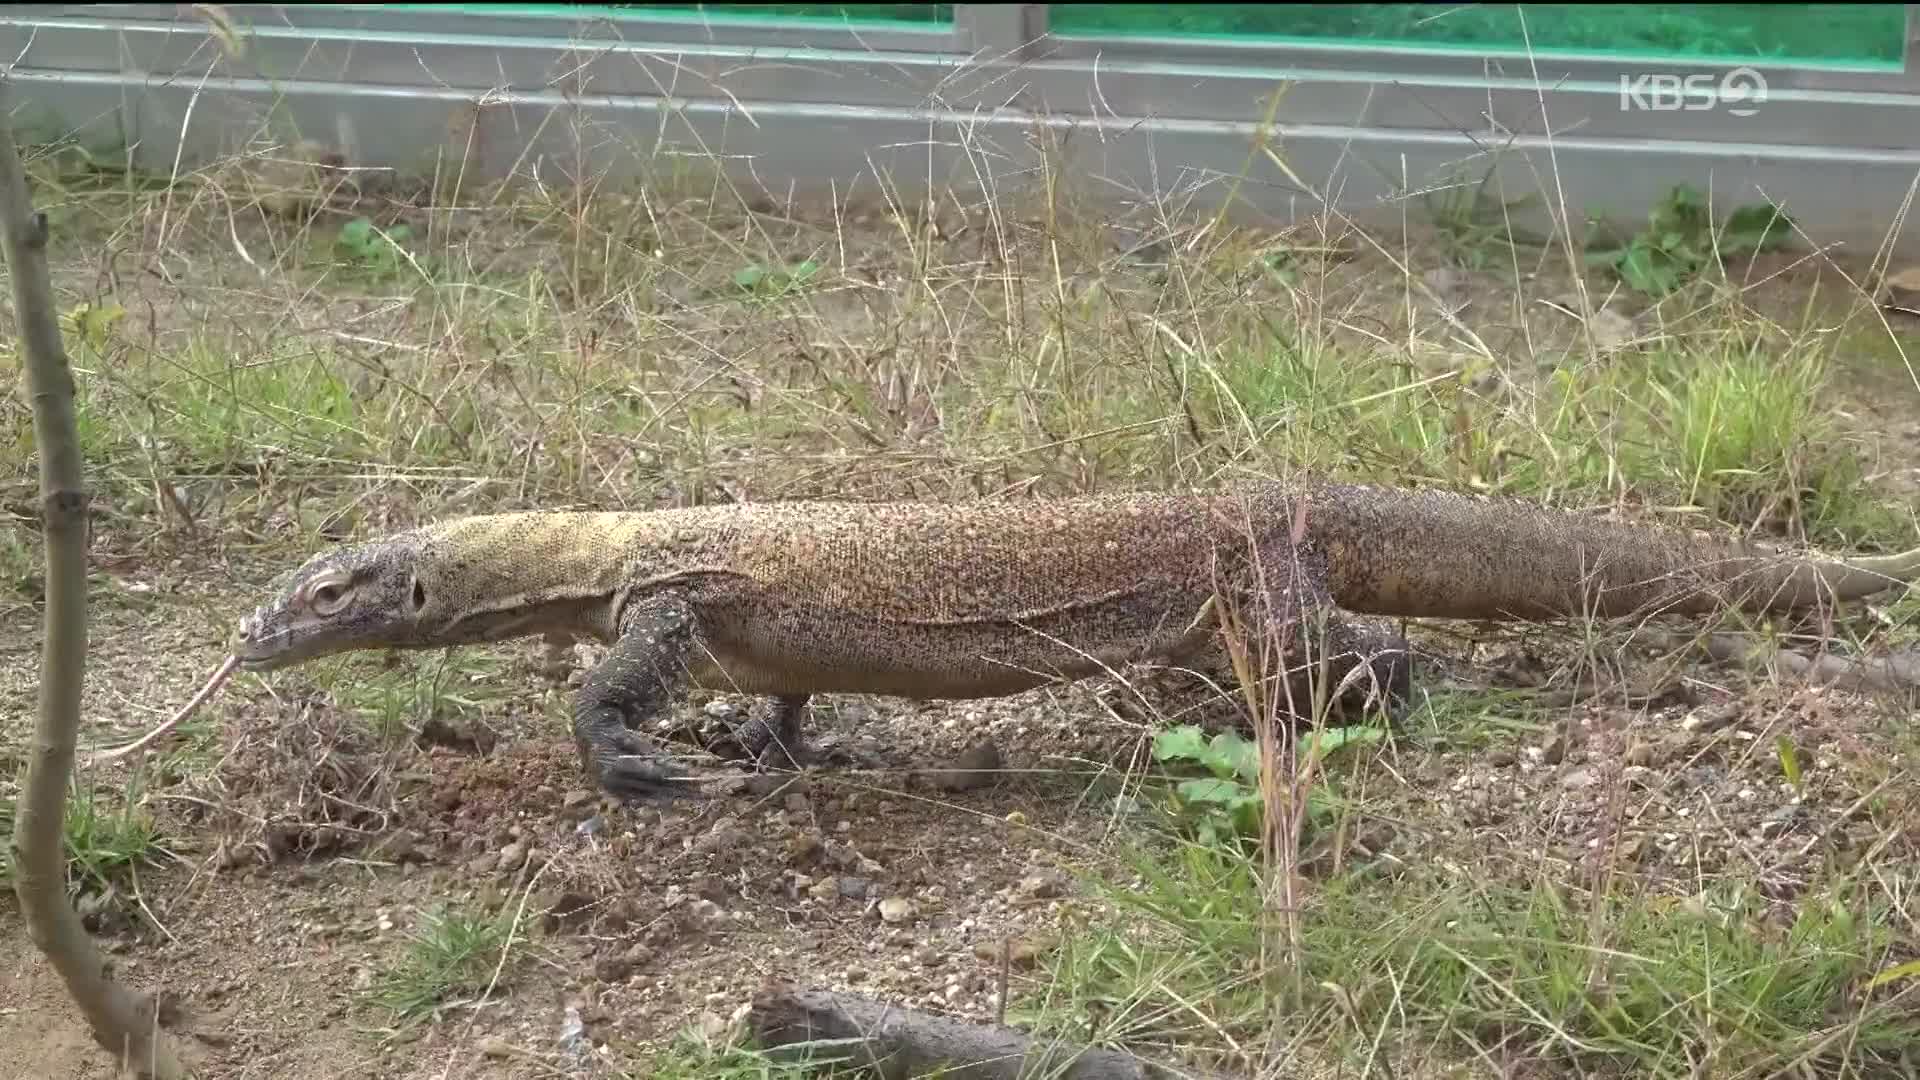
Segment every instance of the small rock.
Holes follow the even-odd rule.
[[[798,792],[792,792],[785,797],[784,806],[789,813],[801,815],[809,814],[811,810],[810,803],[806,795]]]
[[[511,1043],[504,1039],[496,1037],[485,1037],[478,1042],[478,1049],[482,1056],[489,1059],[500,1060],[514,1057],[515,1049]]]
[[[593,898],[579,892],[565,891],[553,897],[544,905],[546,909],[542,925],[548,934],[578,931],[590,921],[594,906]]]
[[[1455,311],[1465,304],[1469,296],[1472,279],[1466,271],[1448,266],[1430,268],[1421,274],[1422,280],[1445,310]]]
[[[835,899],[843,895],[842,888],[839,879],[833,876],[827,876],[813,883],[808,892],[811,897],[817,900],[826,901]]]
[[[713,1011],[702,1011],[696,1020],[695,1025],[701,1036],[711,1043],[720,1043],[725,1039],[728,1027],[728,1021]]]
[[[594,812],[597,799],[594,793],[583,789],[576,789],[568,792],[561,798],[561,815],[568,820],[581,820],[591,816]]]
[[[1507,768],[1513,766],[1517,760],[1517,756],[1511,748],[1499,747],[1488,752],[1487,759],[1489,766],[1496,768]]]
[[[1797,804],[1789,804],[1772,811],[1760,824],[1759,829],[1763,837],[1773,836],[1791,827],[1804,817],[1804,807]]]
[[[1695,710],[1682,720],[1680,726],[1683,731],[1691,733],[1711,733],[1726,727],[1735,721],[1742,713],[1740,702],[1729,702]]]
[[[929,784],[937,789],[950,792],[968,791],[989,786],[1000,777],[1003,764],[1002,756],[996,744],[989,740],[969,748],[947,769],[931,770],[924,774]]]
[[[506,873],[516,871],[525,863],[527,854],[527,844],[522,841],[514,841],[501,849],[497,856],[496,863],[496,871]]]
[[[419,851],[420,841],[418,835],[411,830],[403,828],[389,833],[380,839],[372,848],[370,854],[373,858],[389,860],[397,864],[404,864],[410,862],[426,862],[425,856]]]
[[[1560,783],[1563,788],[1569,790],[1581,790],[1591,787],[1598,782],[1598,778],[1591,769],[1579,768],[1571,771],[1561,778]]]
[[[1017,895],[1029,899],[1048,899],[1058,897],[1065,892],[1067,885],[1066,877],[1056,871],[1043,871],[1025,876],[1017,887]]]
[[[871,887],[871,882],[867,879],[854,876],[842,876],[836,879],[836,890],[839,896],[850,899],[862,899],[866,897]]]
[[[578,1008],[570,1004],[565,1009],[561,1031],[556,1041],[560,1049],[564,1052],[577,1055],[583,1053],[591,1047],[584,1020]]]
[[[605,819],[600,814],[596,813],[579,823],[576,827],[576,832],[581,835],[590,837],[597,835],[605,829]]]
[[[729,816],[715,823],[710,830],[696,841],[693,846],[694,851],[704,854],[740,848],[748,842],[750,836],[739,824],[737,818]]]
[[[1630,767],[1648,768],[1654,764],[1655,752],[1654,746],[1645,740],[1635,739],[1626,750],[1623,761]]]
[[[911,901],[901,897],[889,897],[882,900],[878,906],[879,914],[883,921],[890,924],[898,924],[906,922],[915,916],[915,907]]]
[[[1587,323],[1595,346],[1601,353],[1610,353],[1618,351],[1633,341],[1639,332],[1633,319],[1607,308],[1603,308],[1594,312]]]
[[[1556,733],[1545,743],[1540,748],[1539,760],[1545,765],[1559,765],[1565,760],[1568,741],[1564,733]]]
[[[1058,945],[1057,939],[1046,935],[1016,937],[1006,941],[1007,961],[1010,967],[1022,970],[1031,968]],[[974,956],[980,960],[996,964],[1000,962],[1002,941],[984,941],[976,944],[973,949]]]
[[[802,864],[810,862],[819,856],[824,846],[824,841],[819,832],[809,829],[797,833],[790,837],[787,843],[788,860],[790,864]]]
[[[653,957],[653,950],[645,944],[636,943],[616,955],[597,957],[595,967],[595,977],[605,983],[617,983],[625,981],[637,970],[649,964]]]
[[[716,700],[709,702],[704,706],[703,711],[709,718],[720,720],[731,720],[737,713],[736,707],[730,702]]]
[[[693,901],[689,906],[688,911],[697,925],[710,926],[725,920],[726,914],[723,908],[710,899],[701,898]]]

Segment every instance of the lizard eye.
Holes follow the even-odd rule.
[[[349,595],[345,583],[335,582],[328,582],[316,586],[309,592],[308,599],[309,604],[314,613],[321,616],[331,615],[344,607]]]

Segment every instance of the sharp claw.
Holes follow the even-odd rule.
[[[683,797],[696,797],[702,794],[695,771],[672,759],[648,755],[623,755],[606,761],[601,767],[599,781],[602,789],[625,801],[650,801]]]
[[[602,752],[592,756],[595,762],[593,769],[598,786],[607,793],[630,802],[698,796],[702,794],[698,782],[701,777],[699,770],[687,762],[662,754],[646,739],[630,731],[607,732],[602,742]]]
[[[721,735],[704,745],[703,749],[722,760],[733,761],[752,760],[754,755],[749,747],[733,734]]]

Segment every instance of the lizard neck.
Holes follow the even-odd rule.
[[[622,545],[613,540],[634,515],[615,513],[513,513],[462,518],[421,529],[417,534],[423,578],[436,601],[429,644],[473,643],[555,632],[610,639],[615,633],[616,608],[628,584]]]

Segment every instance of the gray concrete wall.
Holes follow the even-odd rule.
[[[781,199],[793,194],[876,195],[881,185],[910,195],[931,185],[1008,192],[1034,180],[1040,145],[1116,200],[1215,205],[1232,188],[1252,212],[1286,219],[1331,205],[1372,220],[1422,213],[1410,194],[1493,174],[1506,199],[1527,197],[1636,221],[1675,183],[1694,183],[1724,207],[1771,198],[1784,204],[1814,240],[1869,251],[1886,239],[1920,171],[1920,86],[1913,73],[1759,66],[1768,95],[1740,117],[1727,108],[1657,111],[1623,108],[1619,59],[1224,42],[1035,38],[1044,5],[961,5],[954,27],[729,26],[663,18],[603,19],[381,10],[371,6],[226,6],[245,31],[238,54],[223,49],[189,5],[19,5],[0,12],[0,54],[11,58],[22,124],[31,135],[69,134],[102,148],[129,148],[138,165],[163,169],[287,142],[297,134],[342,146],[355,163],[492,178],[514,171],[561,183],[584,174],[624,174],[719,161],[743,188]],[[1737,64],[1640,64],[1637,74],[1718,77]]]

